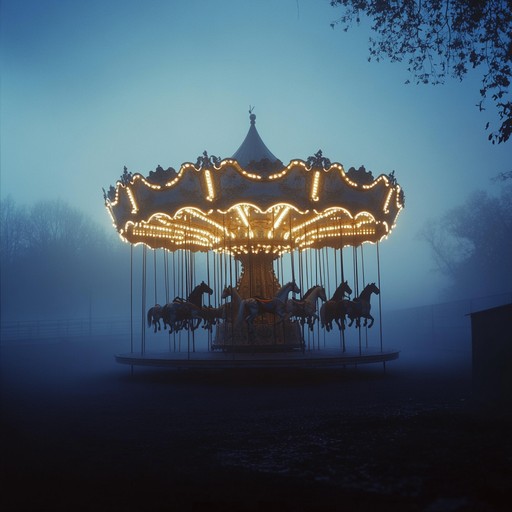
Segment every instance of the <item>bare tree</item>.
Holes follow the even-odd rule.
[[[474,295],[485,293],[499,293],[512,291],[512,220],[512,186],[504,186],[499,197],[493,197],[482,191],[475,192],[461,205],[449,211],[439,219],[428,221],[420,232],[420,237],[426,241],[430,248],[438,270],[448,278],[451,284],[448,288],[452,293],[456,290],[461,294]]]
[[[22,314],[58,316],[71,315],[88,310],[92,299],[98,301],[104,296],[111,296],[116,303],[125,301],[121,291],[126,292],[127,273],[126,266],[129,260],[122,252],[123,247],[108,236],[102,228],[80,211],[61,200],[39,201],[26,208],[19,206],[9,197],[0,202],[1,239],[0,244],[2,259],[1,301],[2,315],[7,318]]]
[[[59,250],[65,248],[67,252],[78,253],[87,246],[90,241],[99,235],[97,228],[93,226],[83,213],[61,200],[48,200],[36,202],[31,208],[28,217],[28,245],[31,251],[39,251],[52,249]],[[90,232],[94,230],[94,235]]]
[[[7,265],[17,260],[25,249],[27,244],[27,216],[25,208],[18,206],[14,201],[10,195],[0,201],[0,249],[2,266]]]
[[[330,25],[341,25],[345,31],[355,22],[359,24],[363,15],[371,20],[374,37],[370,38],[369,59],[378,61],[382,58],[388,58],[392,61],[405,61],[416,83],[435,84],[443,83],[448,76],[462,80],[470,68],[482,68],[483,72],[480,100],[476,106],[481,110],[485,110],[489,96],[496,107],[500,126],[489,133],[488,138],[493,143],[501,143],[508,140],[512,132],[512,105],[509,88],[512,76],[512,0],[331,0],[331,6],[342,9],[342,15]]]

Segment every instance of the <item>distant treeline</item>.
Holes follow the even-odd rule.
[[[28,207],[18,205],[10,196],[0,201],[1,312],[3,321],[15,319],[35,320],[45,318],[87,317],[91,314],[100,315],[127,313],[129,306],[130,253],[127,245],[122,243],[83,213],[61,200],[49,200],[39,201]]]
[[[437,270],[446,276],[448,285],[446,292],[446,299],[470,298],[512,292],[512,186],[510,182],[512,176],[508,173],[501,179],[504,183],[499,195],[494,196],[484,191],[477,191],[470,195],[464,203],[451,209],[437,219],[428,219],[419,235],[428,243]]]

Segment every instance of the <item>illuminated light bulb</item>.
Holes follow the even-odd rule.
[[[246,227],[248,228],[250,227],[246,214],[242,208],[241,206],[236,206],[236,209],[238,213],[240,218]]]
[[[111,219],[114,226],[115,227],[116,227],[116,223],[114,217],[114,216],[110,207],[107,207],[107,210],[109,214]]]
[[[136,214],[139,210],[136,202],[132,192],[130,188],[126,188],[129,199],[132,206],[132,210],[131,212],[132,214]]]
[[[273,228],[274,229],[280,228],[279,227],[288,213],[290,209],[290,207],[284,207],[280,214],[278,216],[274,223]]]
[[[320,177],[320,171],[315,171],[311,194],[311,199],[314,201],[319,201],[318,192]]]
[[[384,205],[383,210],[385,214],[389,213],[389,205],[392,195],[394,191],[391,187],[390,190],[388,192]]]
[[[209,170],[205,170],[205,176],[207,187],[208,192],[208,196],[205,198],[209,201],[213,201],[213,200],[215,196],[213,184],[210,171]]]

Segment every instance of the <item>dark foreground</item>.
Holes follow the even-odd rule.
[[[124,340],[91,340],[1,344],[1,470],[2,488],[0,502],[2,510],[100,511],[157,510],[212,510],[220,506],[227,510],[295,510],[493,511],[510,510],[512,499],[512,411],[505,400],[473,393],[467,360],[461,364],[441,358],[420,363],[404,356],[388,365],[384,375],[381,364],[330,372],[274,371],[193,373],[137,368],[132,376],[129,367],[113,363],[113,353],[127,349]]]

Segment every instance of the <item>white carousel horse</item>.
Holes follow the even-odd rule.
[[[315,285],[306,292],[301,300],[291,299],[286,302],[286,311],[289,318],[293,317],[299,319],[302,325],[307,322],[310,329],[312,331],[315,320],[319,318],[316,312],[317,306],[317,299],[321,298],[322,302],[327,300],[324,287],[319,285]]]
[[[271,313],[276,315],[280,318],[277,323],[283,322],[287,317],[286,306],[286,302],[290,293],[300,293],[300,290],[294,280],[282,286],[277,292],[275,296],[271,299],[250,298],[242,300],[239,305],[238,316],[238,322],[239,324],[243,318],[250,328],[253,324],[254,320],[257,316],[267,313]]]
[[[223,305],[224,309],[224,318],[226,322],[234,323],[236,321],[236,317],[242,299],[235,287],[228,285],[224,289],[220,298],[225,299],[231,296],[231,302],[228,302]]]

